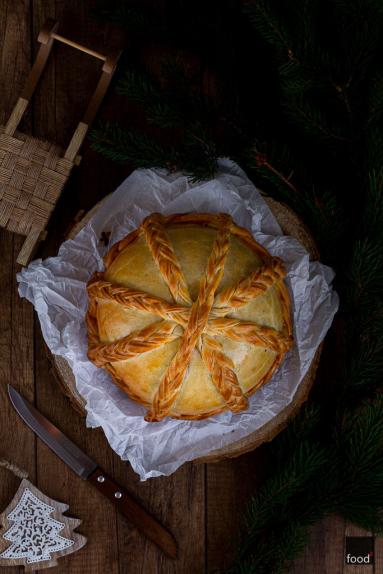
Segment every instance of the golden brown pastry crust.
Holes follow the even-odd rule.
[[[236,413],[249,407],[247,397],[268,381],[279,366],[285,354],[292,344],[292,329],[290,313],[290,300],[284,280],[285,270],[281,259],[272,256],[258,243],[247,230],[236,225],[228,214],[207,214],[191,213],[166,216],[153,214],[145,219],[139,228],[114,245],[104,259],[106,272],[121,252],[139,237],[144,237],[159,271],[168,287],[174,301],[171,303],[148,293],[106,281],[104,273],[95,273],[88,284],[89,303],[87,317],[89,357],[97,366],[104,367],[111,373],[117,384],[135,400],[149,408],[145,419],[149,421],[158,421],[169,415],[176,418],[201,419],[229,409]],[[215,229],[217,233],[207,264],[206,270],[201,279],[197,298],[193,301],[179,262],[165,228],[178,225],[196,225]],[[129,383],[121,378],[113,364],[141,354],[166,344],[176,338],[180,338],[180,345],[159,384],[151,405],[141,399]],[[224,401],[223,406],[207,412],[192,414],[175,414],[170,412],[180,390],[193,352],[197,348],[214,384]],[[242,390],[235,373],[233,361],[225,353],[216,336],[222,336],[275,351],[275,358],[269,369],[245,394]],[[101,343],[97,315],[97,304],[103,301],[112,301],[124,308],[148,312],[162,319],[111,343]],[[244,306],[268,290],[273,284],[276,288],[281,305],[283,325],[282,332],[253,322],[226,316],[234,310]],[[262,264],[247,277],[217,294],[217,289],[222,279],[231,235],[238,238],[261,258]]]

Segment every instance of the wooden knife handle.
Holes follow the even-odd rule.
[[[117,483],[100,468],[98,468],[87,478],[93,485],[98,490],[114,503],[118,510],[149,539],[153,542],[168,556],[174,559],[177,555],[177,548],[176,543],[171,533],[169,532],[122,487]]]

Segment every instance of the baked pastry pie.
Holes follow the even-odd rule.
[[[292,332],[289,295],[284,280],[285,270],[282,262],[257,243],[247,230],[236,225],[228,214],[193,213],[165,216],[155,213],[146,218],[139,228],[114,245],[105,258],[105,272],[94,274],[88,284],[89,306],[87,316],[89,358],[96,365],[107,369],[115,381],[131,398],[147,407],[146,421],[158,421],[167,416],[182,419],[202,419],[229,409],[235,413],[248,408],[248,397],[269,380],[292,344]]]

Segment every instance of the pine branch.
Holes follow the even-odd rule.
[[[372,480],[379,475],[374,472],[379,468],[383,471],[383,396],[377,396],[372,403],[366,401],[359,407],[350,411],[346,410],[343,418],[342,439],[341,446],[343,469],[343,479],[352,493],[354,489],[359,490],[359,482],[368,473]],[[380,495],[383,502],[383,490]]]
[[[356,241],[351,258],[350,267],[347,276],[349,287],[346,300],[350,307],[356,307],[363,304],[363,300],[367,300],[366,291],[373,295],[381,293],[383,277],[383,259],[382,246],[368,238]]]
[[[383,370],[383,337],[376,339],[369,338],[357,355],[351,359],[350,363],[347,367],[345,375],[345,382],[346,392],[351,392],[355,394],[361,392],[364,396],[367,393],[371,395],[372,391],[381,387],[382,382],[381,377]]]
[[[250,500],[247,513],[246,540],[239,550],[239,559],[244,558],[249,552],[260,532],[265,528],[272,527],[276,520],[286,512],[286,507],[292,497],[298,495],[315,475],[320,473],[328,461],[326,451],[317,444],[303,440],[291,454],[285,465],[281,467],[278,473],[270,478],[263,489]]]
[[[374,170],[379,172],[382,168],[383,162],[383,136],[382,129],[377,125],[373,124],[368,127],[366,138],[367,158],[368,167],[370,172]]]
[[[187,121],[184,114],[169,104],[164,102],[159,102],[146,107],[146,118],[149,124],[153,124],[163,129],[175,129],[186,128],[188,122]]]
[[[285,94],[294,96],[298,95],[302,95],[309,91],[314,85],[314,80],[311,74],[307,70],[303,69],[301,65],[294,60],[288,60],[279,66],[279,72],[281,80],[281,88]]]
[[[169,57],[164,59],[161,64],[161,74],[165,82],[171,87],[171,91],[177,94],[178,99],[183,99],[189,102],[192,95],[190,92],[190,77],[189,77],[184,63],[180,57],[177,55],[174,57]]]
[[[132,33],[148,33],[149,31],[153,34],[155,30],[160,28],[158,21],[158,14],[156,14],[152,7],[147,7],[140,5],[132,6],[125,3],[116,2],[108,0],[108,2],[100,1],[93,11],[93,15],[95,19],[109,22],[122,28]]]
[[[197,124],[185,132],[184,145],[180,152],[180,163],[183,169],[193,182],[214,177],[217,169],[217,161],[220,154],[217,151],[216,145],[201,125]]]
[[[383,6],[381,0],[359,0],[355,2],[351,2],[347,0],[333,0],[331,1],[346,14],[352,18],[356,22],[360,21],[361,16],[364,16],[368,11],[375,17],[383,13]]]
[[[366,237],[373,238],[383,247],[383,228],[382,224],[383,220],[383,167],[378,170],[373,169],[368,173],[369,183],[367,193],[367,200],[362,222],[362,227]]]
[[[323,141],[327,144],[331,140],[344,145],[348,140],[342,133],[340,127],[336,125],[334,121],[330,124],[320,108],[311,102],[306,98],[302,96],[291,96],[285,102],[284,106],[288,117],[304,134]]]
[[[328,190],[322,191],[320,196],[315,190],[304,193],[292,182],[292,178],[283,174],[281,170],[272,163],[265,154],[260,152],[253,146],[246,156],[247,168],[253,169],[261,179],[272,184],[266,191],[277,200],[288,203],[294,210],[307,223],[318,243],[325,261],[332,262],[334,257],[333,245],[338,244],[345,231],[347,220],[334,192]],[[336,220],[337,224],[333,225]]]
[[[160,93],[148,76],[138,73],[135,71],[126,71],[124,75],[118,83],[117,88],[118,93],[127,96],[130,100],[144,105],[147,104],[151,105],[158,102],[161,98]]]
[[[264,39],[281,53],[286,55],[290,60],[295,58],[291,43],[291,40],[285,27],[278,19],[273,11],[269,8],[269,3],[263,0],[257,0],[254,2],[248,2],[244,7],[244,12],[248,19]]]
[[[381,119],[383,110],[383,72],[379,70],[371,82],[371,86],[369,96],[368,124],[376,124]]]
[[[99,152],[109,159],[121,163],[131,163],[138,167],[144,168],[153,167],[162,167],[169,168],[177,162],[177,154],[175,150],[169,147],[165,149],[151,138],[141,133],[130,130],[124,130],[115,124],[107,123],[99,128],[91,130],[90,137],[92,144],[92,149]]]
[[[122,129],[116,124],[109,123],[97,129],[93,129],[90,134],[92,149],[99,152],[109,159],[119,163],[129,163],[141,168],[160,167],[172,171],[180,170],[185,172],[189,177],[191,181],[199,181],[213,177],[217,167],[217,152],[215,146],[201,126],[195,125],[194,129],[186,132],[183,140],[176,149],[171,146],[164,147],[152,138],[140,132]]]
[[[307,543],[308,536],[306,527],[301,524],[296,524],[291,522],[280,529],[276,528],[275,530],[269,532],[267,542],[257,541],[254,554],[250,557],[238,561],[233,564],[232,568],[227,571],[227,574],[280,574],[285,571],[286,564],[303,550]]]
[[[265,570],[259,571],[271,574],[284,571],[289,559],[295,558],[304,545],[307,527],[322,517],[332,512],[340,513],[347,519],[377,533],[382,531],[383,521],[381,509],[383,505],[383,397],[378,397],[374,403],[367,403],[356,410],[346,411],[343,415],[343,426],[340,437],[332,439],[331,446],[320,445],[321,459],[317,469],[318,476],[326,476],[326,482],[310,480],[310,470],[315,474],[315,468],[311,464],[317,457],[308,458],[309,472],[306,468],[304,456],[295,458],[295,465],[289,464],[280,466],[252,500],[252,507],[248,517],[249,524],[245,533],[245,543],[240,549],[233,567],[229,572],[258,572],[259,568],[265,566]],[[308,443],[300,453],[309,452],[315,448],[315,443]],[[290,434],[289,454],[294,447],[297,437]],[[284,535],[287,531],[290,551],[286,548]],[[304,484],[303,477],[308,480]],[[291,525],[295,526],[289,531]]]
[[[337,244],[340,246],[344,236],[347,224],[347,219],[336,195],[333,190],[323,190],[319,193],[313,188],[311,192],[307,192],[303,199],[301,207],[299,210],[303,218],[308,224],[320,247],[323,261],[335,264],[338,253],[334,253],[333,246]]]
[[[347,495],[339,510],[345,518],[368,529],[381,531],[383,523],[381,516],[381,510],[383,506],[383,396],[378,396],[373,402],[367,403],[350,413],[345,414],[340,444],[339,459],[342,471],[341,482],[343,488]]]
[[[316,438],[315,434],[321,421],[321,410],[319,405],[310,402],[304,404],[299,412],[288,425],[286,429],[273,440],[270,446],[272,456],[278,463],[278,467],[286,462],[286,458],[290,456],[289,447],[296,441],[296,437],[299,437],[299,441],[303,442],[312,440]]]

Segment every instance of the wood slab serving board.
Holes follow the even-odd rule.
[[[226,458],[232,458],[253,450],[265,442],[271,441],[287,424],[289,420],[297,414],[300,408],[307,398],[315,378],[323,343],[318,348],[309,370],[299,386],[291,403],[270,421],[246,437],[224,448],[213,451],[207,456],[196,460],[195,462],[216,462]],[[264,198],[283,230],[284,234],[292,236],[299,240],[309,253],[311,261],[319,258],[319,252],[314,240],[308,229],[294,212],[288,207],[266,196]],[[73,407],[84,416],[86,415],[85,402],[77,390],[73,374],[68,364],[64,358],[52,355],[48,352],[55,377],[64,393],[69,399]],[[67,239],[73,238],[86,224],[105,200],[103,200],[82,216],[73,226],[68,234]]]

